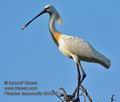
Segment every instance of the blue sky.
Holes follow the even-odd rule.
[[[76,85],[77,81],[77,76],[76,67],[73,61],[66,57],[61,54],[51,38],[48,27],[49,16],[46,13],[34,21],[26,30],[22,31],[21,27],[32,18],[42,10],[44,6],[48,4],[52,4],[57,9],[61,16],[64,22],[63,25],[56,25],[56,28],[61,32],[65,34],[82,37],[90,43],[99,51],[109,58],[113,64],[109,70],[104,69],[101,65],[97,64],[82,62],[82,65],[87,75],[87,76],[83,83],[93,98],[94,102],[108,102],[112,94],[115,94],[118,102],[120,101],[120,85],[119,74],[120,70],[119,65],[120,57],[119,59],[120,45],[119,47],[120,41],[120,12],[119,14],[120,8],[120,0],[79,0],[75,1],[73,0],[69,1],[61,0],[53,0],[49,1],[43,0],[18,0],[20,1],[14,0],[10,1],[6,0],[0,0],[0,26],[1,30],[0,31],[0,70],[1,68],[0,75],[0,99],[4,102],[27,102],[25,101],[34,102],[59,102],[58,98],[54,96],[3,96],[4,88],[4,81],[8,80],[18,81],[22,81],[26,80],[31,81],[38,81],[38,87],[40,91],[50,91],[51,89],[58,90],[61,86],[65,88],[68,93],[71,93],[74,89]]]

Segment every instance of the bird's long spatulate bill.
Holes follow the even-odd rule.
[[[22,31],[23,30],[34,20],[44,13],[44,11],[43,11],[40,13],[32,19],[22,27]]]

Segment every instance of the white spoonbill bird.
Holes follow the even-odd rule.
[[[81,38],[67,35],[63,34],[62,33],[57,31],[55,27],[56,20],[58,23],[62,23],[62,20],[59,14],[55,8],[51,5],[46,5],[42,11],[36,16],[26,24],[24,26],[22,29],[24,29],[34,20],[41,15],[45,13],[48,13],[50,16],[49,27],[50,33],[54,41],[58,47],[61,52],[66,56],[74,60],[75,63],[77,67],[78,77],[77,92],[77,96],[79,96],[79,88],[82,82],[86,76],[86,75],[81,65],[80,61],[84,61],[98,63],[102,65],[103,66],[108,69],[110,67],[111,63],[109,59],[108,59],[103,55],[91,46],[88,42]]]

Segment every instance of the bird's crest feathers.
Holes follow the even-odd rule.
[[[63,21],[58,12],[57,13],[57,18],[58,24],[63,24]]]

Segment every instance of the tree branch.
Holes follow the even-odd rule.
[[[55,95],[62,101],[60,102],[80,102],[80,96],[83,96],[84,98],[84,102],[86,102],[86,96],[88,98],[89,102],[92,102],[92,99],[83,85],[81,85],[79,89],[81,92],[81,94],[79,94],[79,97],[76,96],[77,88],[75,90],[72,95],[67,94],[67,93],[64,88],[60,88],[59,91],[60,91],[61,89],[62,93],[58,92],[59,94],[59,95],[53,90],[52,90]]]

